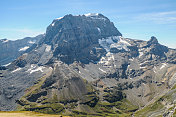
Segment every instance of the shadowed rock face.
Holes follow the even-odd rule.
[[[159,44],[157,38],[153,36],[152,36],[150,40],[147,42],[149,45],[154,44]]]
[[[145,46],[151,48],[150,52],[149,53],[149,54],[153,54],[161,58],[166,58],[165,53],[167,53],[169,51],[167,47],[159,44],[157,38],[153,36],[152,36],[150,40],[147,42],[147,46]]]
[[[129,114],[126,116],[131,116],[132,112],[136,111],[139,107],[143,107],[156,97],[170,90],[170,89],[176,82],[175,78],[176,64],[176,50],[169,48],[158,43],[158,41],[154,36],[148,41],[136,40],[122,37],[121,33],[117,30],[109,19],[100,14],[79,15],[81,16],[66,15],[62,18],[56,19],[47,27],[46,35],[39,43],[34,45],[24,54],[14,61],[8,66],[4,68],[1,68],[0,77],[0,104],[1,110],[14,110],[16,106],[15,101],[16,99],[21,110],[30,110],[48,113],[55,113],[64,112],[80,114],[98,114],[102,116],[113,115]]]

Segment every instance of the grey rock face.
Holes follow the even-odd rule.
[[[105,38],[113,35],[114,36],[121,36],[121,33],[117,30],[112,22],[106,17],[101,14],[98,14],[94,16],[84,16],[86,15],[78,16],[66,15],[61,19],[57,19],[53,21],[51,25],[47,28],[45,39],[44,38],[43,43],[47,44],[52,45],[52,49],[54,50],[54,56],[69,64],[74,62],[75,61],[80,61],[84,63],[88,63],[91,61],[98,61],[103,54],[104,54],[104,49],[99,46],[98,39]],[[96,48],[100,48],[101,49],[96,49]]]
[[[112,22],[106,17],[101,14],[97,14],[99,15],[91,16],[84,16],[86,15],[79,16],[67,15],[60,19],[55,19],[52,23],[52,24],[48,26],[45,39],[42,41],[47,44],[54,44],[52,45],[58,44],[61,42],[75,40],[75,41],[78,40],[87,42],[88,41],[93,43],[97,43],[98,41],[98,39],[108,37],[113,35],[114,36],[120,36],[122,35],[116,28]],[[89,44],[88,42],[87,46]]]

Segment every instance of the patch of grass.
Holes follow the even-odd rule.
[[[39,106],[36,106],[34,110],[35,112],[39,112],[49,114],[57,114],[58,112],[58,114],[64,110],[64,108],[61,104],[57,103],[52,103],[50,104],[43,105]]]
[[[176,93],[175,88],[176,90],[176,85],[174,86],[173,86],[171,90],[169,90],[171,91],[165,94],[165,95],[161,97],[152,104],[151,104],[140,110],[135,113],[135,116],[139,117],[137,116],[143,116],[153,112],[153,113],[160,110],[164,108],[165,105],[162,104],[163,100],[166,104],[167,102],[171,102],[174,100],[172,98],[174,97],[172,95]],[[174,107],[172,107],[168,109],[168,111],[174,109]]]
[[[155,102],[156,103],[151,104],[140,110],[135,113],[135,115],[136,117],[141,116],[147,116],[148,113],[153,112],[154,112],[163,108],[164,106],[161,102],[162,99],[160,97],[160,99]]]
[[[126,99],[120,100],[122,101],[115,102],[115,107],[120,110],[124,113],[133,112],[137,110],[138,110],[138,106],[133,105],[132,103],[125,98]]]
[[[174,117],[176,117],[176,108],[175,111],[173,114]]]
[[[176,85],[174,85],[171,90],[176,89]]]
[[[48,97],[42,96],[40,98],[40,103],[35,102],[31,102],[26,99],[28,97],[32,94],[34,93],[38,93],[38,91],[45,80],[45,77],[42,77],[40,80],[40,82],[29,89],[28,88],[28,93],[24,96],[18,101],[19,104],[17,110],[24,111],[33,111],[42,113],[51,114],[56,114],[60,113],[64,111],[64,108],[58,101],[57,95],[55,93],[51,99],[46,98]]]
[[[46,80],[46,76],[44,76],[38,80],[38,83],[31,87],[27,89],[26,90],[26,94],[22,97],[25,98],[33,94],[39,93],[38,92],[45,81]]]
[[[95,111],[103,116],[114,116],[125,117],[125,116],[129,117],[132,113],[132,112],[137,110],[138,108],[138,107],[134,105],[126,99],[123,99],[123,100],[112,103],[106,102],[98,102],[98,104],[94,107],[96,108],[93,108]]]
[[[91,84],[85,79],[82,79],[86,86],[87,91],[90,92],[95,92],[95,90]]]
[[[28,103],[27,105],[23,106],[18,110],[23,111],[33,111],[42,113],[51,114],[56,114],[60,113],[64,111],[64,107],[59,103],[48,103],[40,105],[36,103]]]
[[[22,102],[26,104],[22,106],[18,109],[20,110],[27,111],[33,111],[42,113],[53,114],[60,113],[64,111],[64,106],[59,103],[55,95],[54,94],[53,98],[52,98],[48,100],[44,100],[42,103],[42,104],[34,102],[30,102],[25,100],[26,101]]]
[[[102,116],[105,117],[128,117],[132,116],[134,110],[138,109],[138,107],[133,105],[126,99],[124,99],[124,100],[113,103],[105,102],[98,101],[98,102],[95,107],[91,108],[95,113],[89,113],[83,112],[76,110],[74,110],[72,114],[71,115],[71,116],[76,117],[102,117]],[[126,104],[123,104],[124,103]],[[116,108],[117,107],[119,108]]]

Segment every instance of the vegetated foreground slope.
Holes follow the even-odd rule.
[[[156,116],[164,116],[168,117],[166,116],[171,117],[171,116],[175,117],[176,115],[176,107],[175,103],[176,99],[175,100],[176,92],[176,86],[173,86],[168,92],[161,96],[156,97],[156,98],[153,103],[151,103],[147,105],[143,108],[140,110],[134,113],[136,114],[133,115],[138,116],[143,116],[147,117],[151,116],[149,117]]]
[[[48,26],[45,37],[33,48],[6,67],[1,71],[0,88],[1,92],[0,97],[0,110],[23,110],[54,114],[62,114],[74,116],[82,115],[87,116],[138,116],[151,115],[150,110],[141,112],[141,111],[157,101],[157,99],[168,94],[169,92],[173,92],[171,88],[175,85],[176,71],[176,49],[171,49],[158,43],[157,37],[151,37],[150,41],[145,41],[133,39],[125,38],[121,34],[109,19],[101,14],[87,14],[78,16],[68,15],[54,20],[51,25]],[[151,111],[155,111],[155,108],[165,107],[164,102],[159,102],[158,107],[153,107]],[[169,110],[168,108],[163,111],[156,111],[161,115],[166,115]],[[172,100],[167,101],[174,107],[175,93],[173,93]]]

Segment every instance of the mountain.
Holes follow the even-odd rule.
[[[149,116],[155,112],[155,107],[145,113],[142,110],[148,107],[148,105],[157,103],[157,99],[168,94],[168,93],[173,91],[176,80],[176,50],[172,49],[160,44],[159,43],[156,37],[152,36],[150,40],[146,41],[127,38],[124,38],[114,25],[108,18],[101,14],[86,14],[77,16],[69,15],[56,19],[47,27],[46,34],[36,45],[14,61],[9,65],[2,69],[0,75],[0,104],[1,110],[18,110],[33,111],[45,113],[57,113],[66,115],[77,116]],[[165,113],[169,112],[169,108],[165,108],[164,103],[158,115],[168,115]],[[176,93],[173,93],[172,100],[166,101],[173,104],[176,99],[174,95]]]
[[[23,39],[17,40],[13,40],[15,41],[4,39],[0,39],[0,54],[1,52],[0,61],[0,65],[4,65],[9,63],[13,61],[17,58],[23,54],[24,54],[24,52],[34,44],[38,42],[42,37],[43,39],[43,35],[38,35],[40,36],[32,37],[27,37]]]

